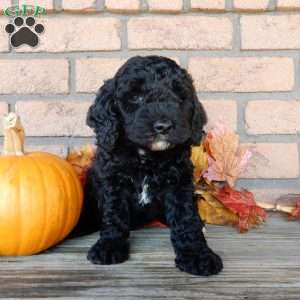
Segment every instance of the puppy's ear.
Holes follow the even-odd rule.
[[[89,108],[87,116],[87,125],[92,128],[93,128],[97,138],[97,145],[109,152],[113,150],[117,142],[119,135],[119,124],[118,117],[114,109],[114,80],[110,79],[101,87],[96,97],[94,104]]]
[[[195,94],[194,101],[193,100],[194,107],[192,121],[192,134],[191,138],[193,146],[194,145],[198,145],[200,144],[203,133],[203,128],[204,126],[207,122],[207,116],[205,111],[202,105],[199,101],[196,95]]]

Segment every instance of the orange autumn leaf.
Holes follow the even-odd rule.
[[[75,171],[79,177],[80,180],[83,185],[85,184],[86,176],[86,174],[92,163],[95,154],[95,150],[93,146],[88,144],[83,146],[78,150],[71,151],[68,155],[66,159],[73,167]]]
[[[234,186],[235,182],[245,169],[252,155],[252,151],[248,148],[239,144],[239,136],[233,131],[227,128],[223,124],[218,124],[215,128],[208,133],[204,143],[205,149],[209,155],[208,158],[208,169],[203,175],[203,177],[210,181],[225,181],[232,187]]]
[[[191,160],[194,166],[194,178],[195,182],[198,182],[201,178],[204,172],[207,170],[208,166],[208,158],[207,154],[204,149],[204,147],[205,146],[202,145],[198,146],[192,147],[191,158]]]
[[[215,192],[214,195],[224,206],[234,213],[238,215],[239,219],[238,226],[240,232],[248,231],[251,225],[256,225],[260,224],[265,221],[266,217],[266,213],[264,209],[256,205],[253,194],[246,190],[238,191],[233,189],[229,187],[223,187],[223,188]]]
[[[239,220],[237,215],[228,209],[209,192],[203,192],[199,198],[198,203],[198,211],[201,217],[201,218],[205,223],[217,225],[237,225]]]

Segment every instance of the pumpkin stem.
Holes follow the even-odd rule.
[[[20,118],[17,114],[11,112],[3,116],[4,141],[2,155],[15,155],[19,156],[24,155],[24,146],[25,134],[24,129],[21,123]]]

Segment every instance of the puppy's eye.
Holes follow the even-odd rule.
[[[131,98],[130,102],[131,102],[135,104],[140,104],[144,102],[144,97],[142,96],[135,96]]]

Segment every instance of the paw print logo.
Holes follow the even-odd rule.
[[[18,47],[24,44],[26,44],[29,46],[34,47],[38,44],[39,40],[39,34],[43,33],[44,31],[44,26],[41,24],[36,24],[36,20],[32,17],[28,17],[25,19],[21,17],[16,17],[12,23],[6,25],[5,30],[7,33],[11,34],[10,41],[12,46],[14,47]]]

